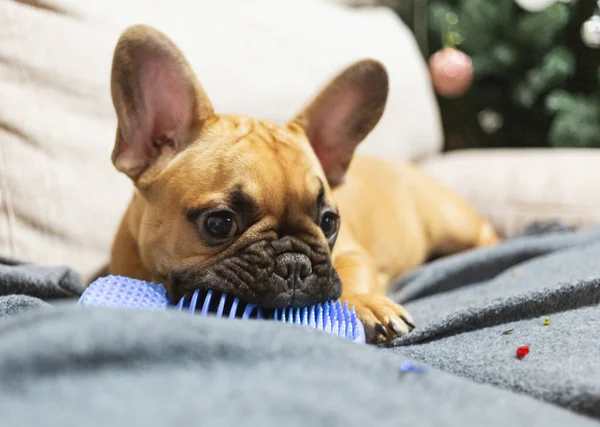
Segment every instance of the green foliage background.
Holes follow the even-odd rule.
[[[567,4],[560,2],[540,12],[525,12],[512,0],[441,0],[428,2],[428,19],[429,55],[448,45],[454,45],[471,56],[474,68],[474,84],[465,95],[457,99],[439,99],[444,125],[448,150],[473,147],[600,147],[600,50],[586,47],[580,36],[581,25],[596,11],[596,0],[574,0]],[[483,129],[478,118],[483,110],[499,114],[502,118],[502,127],[492,132]]]

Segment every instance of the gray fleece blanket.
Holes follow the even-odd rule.
[[[579,232],[562,231],[519,237],[494,248],[477,250],[437,260],[409,274],[399,282],[392,295],[413,313],[418,327],[411,334],[385,347],[359,345],[302,327],[261,321],[244,321],[200,317],[182,313],[80,307],[73,304],[82,287],[77,277],[67,268],[46,268],[4,260],[0,265],[0,424],[8,426],[254,426],[408,426],[576,426],[598,425],[600,405],[600,227]],[[516,348],[527,345],[531,351],[523,359],[515,358]],[[404,372],[409,360],[416,369]]]

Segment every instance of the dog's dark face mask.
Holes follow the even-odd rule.
[[[332,299],[337,299],[341,293],[341,282],[332,265],[329,253],[318,247],[312,247],[296,238],[287,236],[282,238],[267,238],[250,244],[244,247],[236,254],[229,256],[210,266],[193,268],[173,272],[171,277],[176,298],[191,293],[195,288],[219,290],[238,297],[245,301],[266,308],[278,308],[292,306],[306,306]]]

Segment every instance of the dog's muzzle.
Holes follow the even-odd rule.
[[[245,301],[266,308],[301,307],[337,299],[341,293],[341,283],[339,277],[333,268],[328,250],[320,247],[314,248],[297,239],[288,236],[277,240],[262,240],[247,246],[238,253],[203,269],[194,269],[172,273],[172,282],[175,298],[194,291],[196,289],[221,291],[236,296]]]

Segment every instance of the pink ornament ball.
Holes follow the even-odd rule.
[[[471,58],[465,53],[454,48],[449,47],[441,50],[432,55],[429,61],[429,68],[433,86],[436,92],[441,96],[449,98],[455,98],[464,95],[471,86],[473,79],[473,66]]]

